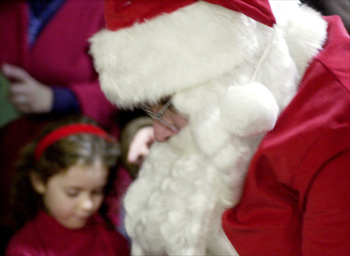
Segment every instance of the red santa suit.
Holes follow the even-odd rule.
[[[224,229],[240,255],[348,255],[350,251],[349,215],[350,211],[350,157],[349,153],[350,117],[349,76],[350,44],[339,17],[328,17],[328,38],[322,51],[315,57],[308,67],[294,99],[281,114],[274,129],[265,136],[253,158],[249,168],[242,197],[238,206],[225,212],[223,219]]]
[[[84,228],[77,230],[73,230],[65,228],[59,224],[56,220],[46,213],[40,212],[36,218],[25,225],[11,240],[4,255],[9,256],[23,256],[27,255],[46,256],[68,255],[73,256],[81,256],[94,255],[106,256],[108,255],[125,256],[129,255],[128,243],[125,238],[114,230],[108,230],[100,217],[96,215],[88,222]]]
[[[341,239],[349,226],[349,164],[345,153],[349,146],[349,38],[337,20],[329,19],[329,23],[317,12],[306,6],[300,6],[298,1],[236,0],[180,1],[168,3],[164,1],[124,1],[106,0],[107,29],[96,34],[91,40],[91,49],[100,78],[102,89],[110,100],[123,107],[136,107],[143,103],[154,103],[170,96],[175,107],[188,118],[188,125],[164,143],[154,143],[137,179],[129,188],[124,201],[126,212],[126,229],[132,240],[132,255],[315,255],[325,252],[343,255],[348,252],[348,235]]]

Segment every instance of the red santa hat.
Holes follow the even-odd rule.
[[[204,1],[186,0],[133,0],[129,1],[113,0],[106,0],[105,7],[106,29],[96,34],[91,40],[91,52],[94,58],[96,69],[99,73],[101,86],[108,99],[120,107],[131,108],[145,102],[152,103],[183,90],[191,88],[229,72],[246,59],[252,57],[245,52],[256,52],[243,43],[245,38],[238,42],[237,37],[248,38],[250,31],[246,31],[246,25],[250,24],[254,27],[260,26],[270,28],[274,25],[275,19],[270,7],[268,0],[208,0]],[[235,27],[231,24],[241,24]]]
[[[170,13],[198,1],[194,0],[179,0],[175,1],[163,0],[136,0],[132,1],[112,0],[106,0],[105,5],[105,11],[106,25],[107,29],[114,31],[131,26],[135,23],[144,22],[165,13]],[[240,12],[270,27],[275,23],[275,19],[273,15],[268,1],[264,0],[206,0],[205,1],[212,4],[219,5],[234,11]]]

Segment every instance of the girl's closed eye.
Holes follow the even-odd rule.
[[[98,195],[96,196],[103,195],[104,195],[105,190],[104,186],[103,188],[97,189],[92,191],[92,195]]]
[[[76,188],[69,188],[65,191],[68,196],[73,198],[78,196],[80,192],[80,189]]]

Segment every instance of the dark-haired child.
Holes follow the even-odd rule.
[[[46,129],[39,138],[24,149],[17,170],[17,176],[13,196],[13,215],[20,230],[14,236],[9,243],[5,255],[10,256],[33,255],[39,256],[44,255],[82,255],[86,256],[93,255],[115,255],[122,256],[130,255],[127,240],[113,229],[109,229],[107,223],[98,212],[105,196],[113,169],[116,165],[120,152],[119,145],[114,142],[104,130],[99,127],[91,120],[85,117],[80,117],[67,121],[54,124]]]

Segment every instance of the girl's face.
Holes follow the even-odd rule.
[[[60,224],[69,229],[78,229],[83,227],[89,218],[98,210],[102,203],[104,196],[104,188],[107,182],[109,172],[108,168],[99,163],[97,163],[91,166],[86,166],[76,165],[69,168],[65,171],[59,173],[49,178],[46,184],[41,183],[41,184],[35,186],[37,191],[43,195],[44,203],[49,214],[53,216]]]

